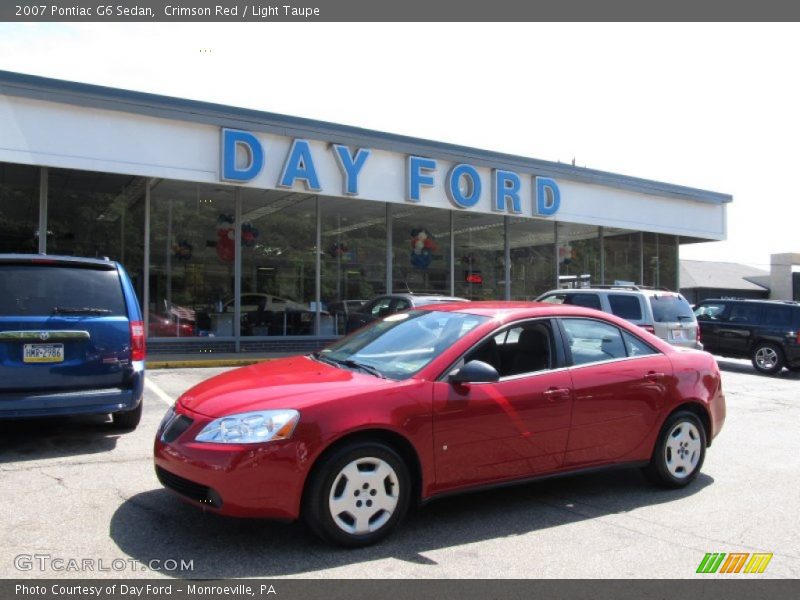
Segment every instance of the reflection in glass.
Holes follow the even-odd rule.
[[[382,203],[351,199],[322,197],[320,203],[322,224],[321,271],[321,302],[325,311],[321,316],[320,331],[321,335],[344,334],[348,314],[357,310],[369,299],[386,291],[386,206]]]
[[[627,283],[635,284],[640,283],[640,236],[638,232],[628,232],[620,229],[606,228],[604,232],[605,274],[605,283],[609,285]]]
[[[47,254],[56,254],[97,258],[106,257],[121,262],[132,279],[138,298],[143,302],[144,236],[144,211],[146,187],[146,179],[141,177],[64,169],[48,169],[48,227]]]
[[[241,189],[242,207],[242,282],[241,335],[246,336],[274,336],[315,335],[316,301],[316,197],[294,192]]]
[[[234,273],[235,265],[234,220],[235,208],[233,188],[165,180],[160,180],[151,185],[151,214],[149,335],[153,337],[234,336]]]
[[[643,233],[644,269],[644,285],[678,291],[677,265],[678,255],[678,244],[676,236],[651,233]]]
[[[5,163],[0,163],[0,253],[38,253],[39,186],[39,168]]]
[[[601,284],[600,262],[600,247],[599,232],[597,227],[570,223],[558,223],[558,245],[559,287],[577,288],[588,287]]]
[[[502,216],[473,213],[455,213],[454,218],[455,266],[455,295],[472,300],[504,299],[504,221]]]
[[[539,295],[555,287],[556,281],[554,272],[555,232],[553,222],[534,219],[512,218],[509,223],[509,237],[511,257],[511,300],[533,300]]]
[[[394,206],[392,219],[393,263],[393,292],[404,292],[450,294],[450,211],[446,210],[422,207]]]

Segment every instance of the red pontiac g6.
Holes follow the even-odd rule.
[[[610,466],[639,466],[656,485],[684,487],[698,476],[707,448],[722,426],[726,410],[716,361],[705,352],[676,348],[614,316],[582,307],[536,303],[474,302],[425,307],[387,317],[312,355],[283,359],[234,370],[208,380],[187,391],[165,415],[155,441],[156,472],[163,485],[205,509],[232,516],[295,519],[302,516],[316,533],[331,542],[349,546],[369,545],[386,535],[402,518],[409,505],[452,492]]]

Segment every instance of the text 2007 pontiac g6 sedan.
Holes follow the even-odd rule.
[[[676,348],[612,315],[579,307],[536,303],[478,302],[431,306],[387,317],[312,355],[283,359],[234,370],[208,380],[187,391],[165,415],[155,442],[155,468],[162,484],[205,509],[232,516],[294,519],[303,516],[313,530],[328,541],[353,547],[373,543],[387,534],[402,518],[409,505],[452,492],[610,466],[640,466],[651,481],[666,487],[682,487],[697,478],[707,447],[725,422],[725,403],[717,364],[706,352]]]

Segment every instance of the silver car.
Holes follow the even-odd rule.
[[[641,327],[673,345],[701,349],[700,332],[696,318],[690,305],[682,295],[676,292],[635,286],[598,286],[591,288],[551,290],[538,297],[535,301],[564,304],[569,304],[592,308],[616,315]]]

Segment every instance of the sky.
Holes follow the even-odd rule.
[[[158,24],[89,23],[83,24],[0,24],[0,69],[293,115],[553,161],[570,162],[590,168],[730,194],[727,241],[681,246],[681,258],[739,262],[768,270],[771,253],[799,252],[796,174],[800,142],[800,24],[552,24],[310,23]]]

